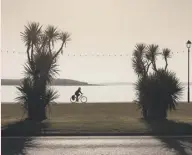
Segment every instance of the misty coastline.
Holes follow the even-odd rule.
[[[134,82],[111,82],[95,83],[90,83],[82,81],[75,80],[69,79],[54,79],[52,85],[55,86],[102,86],[115,85],[113,86],[118,85],[134,85]],[[1,85],[4,86],[10,86],[19,85],[21,81],[21,79],[1,79]],[[186,85],[189,83],[185,82],[181,82],[182,85]],[[190,85],[192,85],[192,82],[190,82]]]

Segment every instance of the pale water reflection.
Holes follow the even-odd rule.
[[[134,86],[132,85],[123,85],[119,86],[81,86],[82,90],[82,91],[84,94],[88,99],[88,103],[91,102],[130,102],[134,100],[135,99],[135,95]],[[58,102],[69,103],[71,95],[74,94],[74,93],[78,87],[79,86],[54,86],[54,89],[58,90],[59,95],[60,95],[58,99],[56,101]],[[14,102],[18,94],[18,92],[15,86],[2,86],[1,89],[1,102]],[[184,93],[182,99],[181,97],[181,101],[186,101],[187,97],[187,88],[185,87]],[[192,92],[190,95],[192,99]]]

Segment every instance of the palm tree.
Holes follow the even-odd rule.
[[[180,97],[181,97],[183,89],[179,81],[174,73],[167,70],[168,64],[167,59],[171,57],[170,53],[170,49],[163,49],[163,53],[159,53],[159,46],[154,44],[147,46],[144,44],[137,44],[133,53],[132,63],[134,71],[138,76],[138,80],[135,84],[135,88],[136,92],[137,102],[139,106],[142,110],[143,117],[146,118],[166,118],[167,116],[167,110],[175,110],[176,104]],[[164,59],[166,63],[164,69],[158,69],[156,65],[157,57],[159,54],[163,55],[163,59]],[[152,63],[152,72],[148,72],[150,67]]]
[[[171,50],[167,48],[166,48],[164,49],[163,50],[162,55],[165,61],[166,65],[165,66],[165,70],[167,70],[168,64],[168,63],[167,59],[170,58],[171,58]]]
[[[46,118],[46,110],[45,112],[46,107],[58,97],[57,92],[50,88],[51,81],[55,78],[58,73],[57,62],[58,57],[60,53],[63,54],[63,48],[70,39],[70,35],[66,32],[62,32],[58,31],[56,27],[50,25],[42,32],[42,26],[38,23],[33,22],[24,27],[25,29],[21,36],[27,48],[27,61],[24,67],[25,71],[25,76],[21,83],[21,85],[16,88],[20,91],[20,96],[16,98],[18,102],[24,103],[23,104],[28,113],[28,118],[38,120],[42,120]],[[61,45],[59,49],[55,50],[54,44],[59,41],[61,41]]]

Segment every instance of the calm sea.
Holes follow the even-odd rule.
[[[120,86],[81,86],[82,90],[82,91],[84,94],[88,99],[88,103],[93,102],[130,102],[134,100],[135,98],[134,86],[132,85],[122,85]],[[60,96],[59,97],[56,101],[60,103],[68,103],[70,102],[70,98],[74,93],[77,90],[78,86],[53,86],[54,89],[57,90]],[[15,86],[1,86],[1,102],[15,102],[15,98],[18,96],[18,92]],[[186,101],[187,99],[187,87],[185,87],[184,93],[182,99],[181,97],[181,101]],[[192,92],[190,94],[191,100],[192,98]],[[191,90],[192,91],[192,86],[190,86]]]

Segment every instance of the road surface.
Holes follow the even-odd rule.
[[[89,136],[84,137],[12,137],[8,138],[2,137],[2,155],[178,155],[192,155],[192,137],[153,137],[149,136],[145,137],[137,136],[131,136],[109,137],[99,136],[95,137]]]

